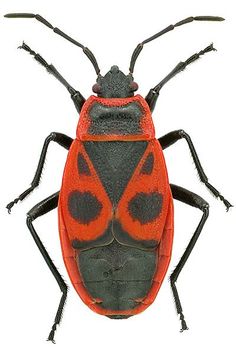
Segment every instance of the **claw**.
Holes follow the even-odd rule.
[[[56,343],[54,338],[57,327],[57,325],[58,324],[54,323],[47,339],[47,341],[51,341],[53,344],[57,344]]]
[[[18,198],[8,204],[6,207],[8,211],[9,214],[11,214],[11,210],[14,205],[20,200]]]
[[[223,202],[226,207],[226,208],[227,213],[232,206],[233,208],[233,206],[230,202],[223,198],[225,197],[221,196],[220,197],[220,198]]]
[[[54,344],[56,344],[55,340],[53,339],[47,339],[47,341],[49,341]]]
[[[180,332],[184,332],[182,331],[187,330],[189,329],[187,326],[186,322],[184,318],[184,316],[181,312],[180,316],[181,324],[181,328]]]
[[[232,206],[233,208],[233,205],[231,203],[226,200],[225,199],[224,203],[226,207],[226,209],[227,213]]]
[[[8,214],[11,214],[11,209],[13,205],[11,204],[13,203],[9,203],[6,207],[8,211]]]

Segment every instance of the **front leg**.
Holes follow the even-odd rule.
[[[228,212],[230,207],[232,207],[231,203],[226,200],[217,189],[208,182],[208,178],[205,173],[203,169],[201,164],[194,146],[190,137],[184,130],[177,130],[169,133],[158,139],[161,145],[163,150],[183,138],[185,139],[188,145],[195,165],[201,181],[213,194],[216,198],[218,198],[223,202],[226,207]]]
[[[77,111],[78,111],[79,114],[85,101],[85,99],[80,92],[75,90],[64,78],[52,64],[49,65],[43,57],[30,48],[27,44],[23,42],[22,46],[18,48],[23,49],[27,52],[34,57],[34,59],[44,67],[51,74],[60,82],[61,82],[63,86],[67,88],[68,92],[71,94],[71,98],[73,101]]]
[[[217,50],[213,47],[213,44],[212,44],[199,52],[194,54],[185,61],[183,63],[182,61],[178,63],[174,69],[160,82],[154,88],[150,89],[149,93],[148,94],[145,98],[148,104],[151,111],[153,111],[155,107],[156,102],[159,96],[159,93],[162,87],[170,80],[176,75],[182,71],[190,64],[197,60],[203,55],[206,53]]]
[[[72,143],[73,139],[63,134],[59,133],[53,132],[46,138],[43,146],[38,164],[34,177],[31,183],[31,186],[6,206],[6,209],[7,207],[9,213],[10,213],[13,206],[19,201],[21,201],[35,189],[39,184],[42,173],[43,168],[47,153],[48,147],[51,141],[55,141],[56,142],[60,145],[68,150],[69,150],[70,147]]]

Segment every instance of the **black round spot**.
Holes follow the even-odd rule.
[[[162,194],[161,194],[157,192],[148,193],[144,193],[140,192],[142,193],[138,193],[129,201],[128,205],[128,209],[129,213],[134,220],[138,220],[141,224],[145,224],[154,220],[158,217],[160,213],[162,208],[163,198]]]
[[[82,153],[78,153],[77,162],[78,170],[79,174],[84,175],[90,176],[89,175],[91,174],[90,171],[89,167]]]
[[[68,198],[68,205],[69,211],[72,217],[76,220],[83,224],[88,224],[99,216],[100,212],[101,212],[102,206],[101,202],[90,192],[86,192],[72,191]]]

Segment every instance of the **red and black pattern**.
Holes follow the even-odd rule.
[[[66,222],[66,228],[71,241],[77,239],[81,241],[92,241],[96,239],[105,232],[112,217],[112,205],[98,176],[85,150],[82,142],[75,140],[72,145],[68,157],[63,180],[63,188],[60,194],[60,202],[64,219]],[[77,171],[72,176],[70,172],[71,169],[75,170],[75,166]]]
[[[116,217],[120,222],[123,228],[136,240],[156,241],[160,241],[165,223],[169,205],[169,198],[170,198],[168,182],[164,161],[161,148],[158,142],[154,140],[149,142],[145,152],[136,169],[132,177],[117,206]]]
[[[77,137],[79,140],[98,141],[129,140],[133,141],[140,140],[149,140],[155,138],[155,132],[153,122],[152,122],[150,110],[146,101],[139,95],[126,98],[111,98],[107,99],[102,97],[90,96],[83,106],[77,128]]]
[[[105,100],[92,97],[82,111],[77,130],[79,134],[70,149],[65,169],[59,203],[59,215],[61,240],[64,258],[71,280],[84,302],[96,312],[110,316],[131,316],[144,310],[153,300],[163,279],[168,266],[172,242],[172,203],[165,163],[160,145],[153,137],[154,131],[149,110],[145,115],[146,104],[136,96],[134,98]],[[92,273],[90,268],[93,263],[93,259],[99,259],[101,253],[110,258],[109,253],[118,252],[125,260],[127,255],[126,247],[134,260],[138,251],[142,253],[138,256],[150,271],[137,292],[131,283],[140,278],[139,272],[132,270],[132,281],[128,281],[126,274],[124,280],[113,280],[113,285],[109,287],[115,295],[108,292],[104,294],[103,290],[95,284],[90,274],[94,273],[99,280],[102,275],[97,270],[103,267],[103,263],[93,264],[94,269]],[[141,113],[129,134],[119,134],[118,128],[113,132],[113,123],[108,121],[105,130],[100,130],[101,125],[96,125],[92,118],[91,107],[104,113],[106,106],[112,108],[118,108],[117,112],[119,116],[122,107],[139,102]],[[103,270],[104,284],[109,281],[109,271]],[[125,298],[126,294],[137,299],[133,303]],[[122,297],[114,300],[114,296],[123,292]],[[71,177],[70,170],[77,170]],[[154,264],[150,251],[154,252]],[[99,102],[103,107],[93,106]],[[125,120],[121,120],[120,131]],[[125,272],[129,275],[130,271],[128,267]],[[150,255],[148,261],[145,252]],[[123,290],[116,288],[122,285]],[[103,136],[95,134],[103,132]],[[122,273],[118,278],[123,279]]]
[[[196,21],[223,21],[223,17],[207,16],[188,17],[169,26],[141,42],[134,50],[130,61],[129,74],[125,75],[115,64],[103,77],[93,53],[85,46],[54,26],[39,14],[25,13],[11,13],[4,16],[10,18],[34,18],[73,44],[81,48],[91,62],[97,74],[96,83],[92,89],[99,97],[91,96],[86,101],[81,92],[74,89],[53,65],[49,65],[42,56],[34,51],[25,43],[20,47],[29,53],[68,90],[78,112],[81,113],[77,129],[77,139],[72,143],[72,138],[60,133],[51,133],[45,140],[35,175],[30,187],[7,205],[9,213],[16,202],[21,201],[35,189],[39,184],[49,144],[53,140],[70,151],[64,173],[61,193],[55,193],[33,207],[27,214],[27,225],[33,238],[62,292],[60,301],[53,325],[47,339],[54,342],[55,331],[61,319],[68,288],[41,241],[33,225],[35,219],[58,207],[60,236],[63,256],[68,273],[75,288],[85,303],[96,312],[112,318],[127,318],[142,311],[153,302],[165,276],[171,256],[173,233],[173,198],[199,209],[204,213],[184,253],[170,277],[170,282],[176,306],[181,322],[181,331],[188,329],[184,316],[176,285],[177,280],[200,234],[209,214],[209,205],[203,198],[181,187],[169,184],[162,150],[184,138],[188,144],[196,167],[201,180],[212,193],[223,202],[227,210],[232,206],[214,186],[210,184],[200,162],[190,136],[181,130],[171,132],[155,141],[155,134],[151,115],[162,87],[172,78],[205,53],[215,50],[212,44],[176,65],[174,69],[154,87],[150,89],[145,99],[139,95],[133,96],[138,87],[133,77],[135,63],[144,45],[177,27]]]

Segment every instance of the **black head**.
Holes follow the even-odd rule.
[[[116,98],[129,97],[133,96],[135,91],[138,89],[138,85],[133,80],[132,74],[126,75],[121,71],[120,71],[118,66],[115,65],[111,67],[110,71],[106,73],[105,77],[99,75],[97,79],[97,83],[93,85],[93,90],[99,97],[110,98]]]

